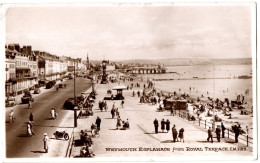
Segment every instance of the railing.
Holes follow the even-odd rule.
[[[197,119],[193,121],[190,121],[194,123],[192,124],[197,124],[202,127],[206,129],[208,128],[206,127],[211,127],[213,126],[212,122],[209,122],[206,120]],[[246,143],[247,147],[248,147],[250,143],[250,146],[254,145],[253,144],[253,138],[252,138],[247,135],[239,135],[238,139],[241,140]],[[188,118],[189,117],[187,112],[179,110],[174,110],[174,115],[178,115],[180,117],[189,121]],[[227,137],[231,139],[235,139],[235,135],[231,130],[230,128],[227,128]]]

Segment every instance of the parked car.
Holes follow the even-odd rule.
[[[40,88],[35,88],[34,90],[34,94],[40,94],[41,92]]]
[[[63,88],[63,84],[59,84],[59,88]]]
[[[33,100],[31,93],[29,91],[25,91],[24,94],[25,95],[21,98],[22,104],[27,104],[30,102],[28,101],[34,102],[34,98]]]
[[[63,106],[63,108],[68,109],[74,109],[75,105],[75,101],[74,98],[68,98],[65,102]],[[77,97],[77,103],[81,102],[80,101],[80,98],[82,97]]]
[[[50,89],[51,88],[56,84],[56,81],[49,81],[46,85],[46,89]]]
[[[11,107],[16,105],[15,97],[10,96],[6,98],[5,103],[6,108],[7,107]]]

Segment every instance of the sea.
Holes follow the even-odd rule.
[[[180,93],[195,94],[199,96],[203,95],[209,97],[218,98],[222,100],[225,98],[236,99],[237,95],[241,94],[245,95],[245,91],[249,89],[249,95],[245,96],[248,100],[252,101],[252,78],[246,79],[239,79],[236,77],[245,75],[252,76],[252,65],[192,65],[190,66],[171,66],[167,67],[167,73],[163,74],[144,74],[140,75],[144,79],[153,80],[155,87],[159,90],[166,92],[173,92],[175,91]]]

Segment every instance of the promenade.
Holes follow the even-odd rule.
[[[157,112],[155,105],[147,104],[140,104],[138,96],[132,97],[132,92],[142,88],[133,88],[133,90],[123,91],[125,98],[125,104],[123,109],[120,105],[121,100],[118,101],[107,101],[108,107],[108,111],[101,112],[98,107],[98,102],[103,100],[104,96],[108,96],[106,93],[108,89],[112,89],[116,84],[104,84],[106,85],[97,84],[97,97],[93,108],[94,116],[78,118],[78,127],[74,129],[74,138],[79,140],[79,130],[89,130],[92,123],[94,123],[98,115],[102,119],[101,126],[100,136],[92,139],[94,143],[92,149],[97,157],[124,157],[129,156],[134,157],[139,156],[152,157],[165,156],[163,157],[190,156],[224,156],[228,159],[229,156],[252,156],[252,148],[251,148],[239,143],[232,143],[235,141],[227,138],[221,138],[221,142],[218,142],[214,136],[214,143],[207,142],[207,130],[193,124],[193,123],[183,119],[178,116],[171,116],[169,112]],[[171,123],[171,128],[175,123],[177,130],[184,127],[184,143],[180,142],[173,143],[171,130],[167,134],[165,130],[163,134],[160,129],[160,122],[163,118],[165,120],[169,119]],[[116,119],[112,119],[110,111],[112,107],[113,102],[119,110],[121,119],[124,121],[129,119],[130,126],[130,130],[116,130]],[[80,146],[72,146],[71,150],[70,157],[78,157],[80,153]],[[155,135],[153,122],[156,117],[159,122],[159,133]],[[153,148],[164,148],[159,150]]]

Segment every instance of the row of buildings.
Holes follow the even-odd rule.
[[[89,67],[89,63],[88,58],[85,65],[82,61],[80,57],[75,59],[70,57],[53,55],[49,53],[43,51],[33,50],[31,46],[24,46],[22,47],[18,44],[10,44],[5,46],[5,57],[6,55],[5,66],[6,77],[5,84],[5,92],[6,96],[15,96],[21,94],[25,90],[29,90],[34,88],[36,84],[43,84],[47,81],[57,80],[62,78],[75,69],[77,71],[84,71]]]

